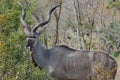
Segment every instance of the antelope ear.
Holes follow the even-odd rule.
[[[39,35],[43,32],[44,32],[44,31],[46,27],[46,26],[42,27],[38,27],[35,32]]]
[[[30,27],[24,27],[23,25],[24,32],[26,36],[29,36],[31,34],[31,30]]]

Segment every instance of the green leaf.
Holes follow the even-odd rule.
[[[113,53],[113,55],[114,57],[118,57],[120,54],[120,50]]]

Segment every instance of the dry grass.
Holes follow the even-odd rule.
[[[115,80],[120,80],[120,56],[115,60],[117,60],[118,66],[118,68]]]

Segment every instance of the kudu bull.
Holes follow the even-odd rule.
[[[39,41],[39,35],[43,32],[46,27],[45,26],[50,20],[52,12],[58,7],[59,7],[59,5],[54,7],[49,11],[49,15],[47,20],[43,22],[39,23],[35,26],[32,28],[24,21],[26,14],[26,12],[23,6],[19,3],[19,4],[22,8],[22,15],[20,20],[22,24],[24,29],[24,33],[26,34],[27,38],[26,37],[27,43],[26,47],[30,47],[31,55],[32,58],[35,65],[42,67],[40,68],[45,68],[48,74],[52,77],[57,79],[58,80],[93,80],[98,80],[99,76],[101,76],[101,78],[100,80],[114,80],[116,74],[117,68],[117,63],[114,58],[107,54],[108,53],[97,51],[93,51],[77,50],[70,48],[64,45],[57,46],[53,48],[49,49],[44,48]],[[98,72],[100,65],[101,67],[101,72],[99,70]],[[109,75],[109,79],[108,79],[107,74]],[[99,73],[103,72],[102,74]]]

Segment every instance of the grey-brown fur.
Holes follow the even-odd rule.
[[[46,69],[47,73],[52,77],[57,79],[58,80],[95,80],[93,79],[98,80],[99,77],[103,78],[101,79],[104,80],[114,80],[116,74],[117,68],[117,63],[114,58],[107,54],[108,53],[97,51],[92,51],[76,50],[63,45],[54,47],[50,49],[47,49],[42,46],[39,41],[39,35],[43,32],[46,27],[44,27],[50,20],[52,12],[55,8],[59,7],[59,5],[55,7],[52,8],[49,12],[49,16],[46,22],[39,23],[34,27],[32,28],[27,25],[24,20],[26,13],[22,5],[19,2],[19,4],[22,8],[22,13],[21,22],[23,26],[24,30],[24,32],[28,37],[26,38],[27,42],[26,47],[30,47],[30,50],[32,54],[31,57],[32,55],[33,62],[35,65],[40,67]],[[106,72],[105,73],[110,70],[114,70],[110,73],[111,75],[110,79],[105,75],[104,74],[100,75],[99,72],[100,71],[96,72],[98,67],[99,70],[99,67],[101,67],[101,73],[104,72],[102,73]]]

